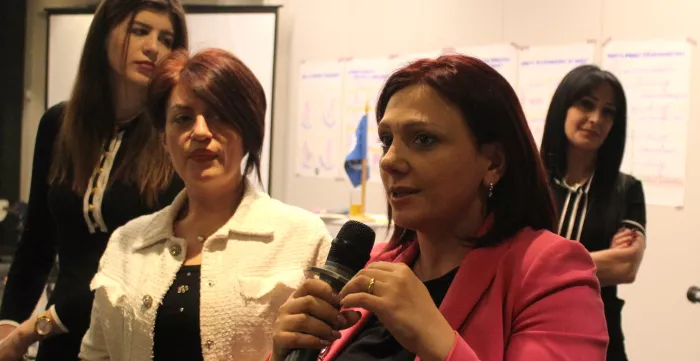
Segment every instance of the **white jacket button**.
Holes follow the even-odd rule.
[[[180,255],[182,250],[180,246],[178,245],[172,245],[170,248],[170,254],[174,257],[176,257]]]
[[[145,295],[142,299],[142,303],[144,308],[148,309],[148,308],[152,307],[153,302],[153,298],[151,296],[147,295]]]

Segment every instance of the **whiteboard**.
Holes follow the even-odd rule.
[[[272,111],[273,107],[275,50],[276,42],[277,7],[206,7],[206,11],[186,7],[189,36],[190,50],[197,51],[212,47],[224,49],[238,56],[254,73],[263,87],[268,104],[265,120],[265,135],[261,155],[261,180],[265,191],[269,193],[270,189]],[[92,12],[77,10],[72,13],[64,9],[57,9],[53,11],[49,10],[48,27],[46,95],[46,108],[69,99],[77,72],[83,45],[93,16]]]

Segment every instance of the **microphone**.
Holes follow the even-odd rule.
[[[373,229],[366,225],[358,221],[350,220],[343,225],[339,231],[336,237],[332,242],[325,264],[322,268],[316,267],[310,267],[308,270],[319,275],[319,279],[329,284],[337,294],[347,282],[358,272],[364,267],[369,260],[371,251],[374,245],[375,237],[375,233]],[[316,361],[322,350],[312,349],[294,349],[285,357],[285,361]]]
[[[688,289],[687,294],[687,296],[688,300],[692,303],[700,303],[700,288],[696,286],[692,286]]]

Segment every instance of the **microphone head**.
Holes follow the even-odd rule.
[[[335,238],[332,242],[326,262],[342,266],[352,273],[351,277],[364,267],[369,260],[371,251],[374,245],[375,239],[375,233],[372,228],[358,221],[350,220],[343,225]]]

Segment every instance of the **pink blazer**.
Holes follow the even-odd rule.
[[[473,250],[466,255],[439,309],[455,331],[454,345],[446,361],[539,361],[558,360],[605,361],[608,339],[603,304],[600,297],[600,286],[595,274],[595,266],[589,254],[580,243],[564,239],[550,232],[525,229],[498,246]],[[365,324],[369,315],[367,311],[359,310],[363,316],[355,326],[341,332],[342,337],[331,345],[321,357],[325,361],[332,361]],[[386,252],[375,252],[370,261],[387,261],[411,263],[419,253],[416,241],[398,249]]]

